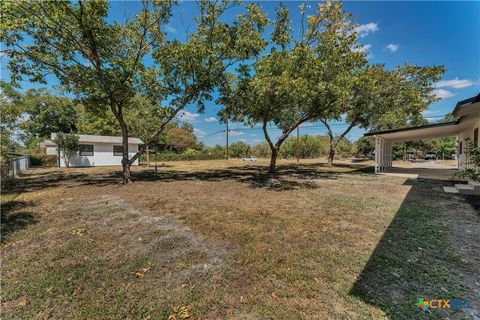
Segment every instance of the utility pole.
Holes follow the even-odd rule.
[[[297,133],[296,146],[296,153],[297,163],[299,163],[300,154],[299,135],[299,126],[297,126],[297,131],[296,129]]]
[[[229,122],[227,119],[226,126],[226,158],[228,161],[229,157]]]

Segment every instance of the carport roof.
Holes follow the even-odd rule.
[[[461,131],[461,127],[459,125],[460,121],[453,121],[444,123],[430,124],[416,127],[379,131],[366,133],[364,136],[380,136],[391,141],[401,141],[418,140],[431,139],[443,137],[456,135]]]
[[[425,125],[414,127],[389,130],[370,132],[363,135],[366,136],[380,136],[393,142],[400,141],[421,140],[438,138],[452,136],[459,134],[462,130],[462,126],[472,120],[472,116],[478,117],[478,114],[480,106],[480,93],[478,95],[458,102],[453,112],[452,113],[455,119],[455,121]]]

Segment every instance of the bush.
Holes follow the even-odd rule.
[[[10,158],[8,157],[3,156],[0,162],[0,177],[1,185],[7,185],[5,184],[9,181],[10,165]]]
[[[471,141],[467,148],[469,148],[467,150],[470,159],[474,165],[474,168],[470,168],[465,170],[456,172],[454,176],[458,178],[467,179],[471,179],[476,181],[480,181],[480,148],[477,146],[472,142]]]
[[[34,166],[53,167],[57,166],[57,156],[53,155],[34,154],[30,156],[30,162],[31,166]]]
[[[480,181],[480,170],[471,169],[467,169],[465,170],[456,172],[454,175],[455,178],[464,179],[469,179],[477,181]]]

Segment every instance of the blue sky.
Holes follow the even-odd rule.
[[[404,64],[429,65],[445,65],[446,71],[442,80],[436,84],[436,94],[443,99],[431,105],[424,115],[434,120],[452,110],[456,102],[478,94],[480,89],[480,2],[384,2],[374,1],[368,2],[350,1],[345,3],[345,10],[353,14],[360,26],[360,40],[369,51],[369,63],[383,63],[389,68]],[[192,124],[199,139],[208,145],[225,144],[225,125],[216,121],[220,106],[211,101],[203,114],[199,114],[194,106],[188,106],[182,119]],[[186,34],[194,29],[193,19],[196,13],[195,2],[182,2],[175,8],[171,21],[165,28],[169,38],[185,39]],[[230,141],[243,141],[254,144],[264,141],[260,128],[246,128],[239,124],[231,123]],[[111,3],[110,18],[122,20],[125,14],[130,14],[138,10],[139,3],[132,1],[116,1]],[[285,3],[290,10],[294,29],[299,27],[299,6],[302,2],[290,1]],[[309,123],[300,129],[301,134],[324,134],[325,130],[319,123]],[[274,9],[279,2],[256,1],[270,17],[274,19]],[[355,128],[349,135],[350,139],[355,140],[362,136],[363,130]],[[341,122],[333,126],[338,133],[346,128]],[[226,18],[231,19],[242,10],[239,8],[231,12]],[[9,78],[6,70],[2,67],[2,79]],[[274,138],[280,131],[271,127]],[[313,10],[317,2],[307,2]],[[30,88],[35,85],[24,83],[24,88]],[[52,79],[50,86],[58,83]]]
[[[351,1],[345,3],[345,10],[353,14],[362,29],[360,41],[369,49],[369,63],[384,63],[389,68],[404,64],[431,65],[443,65],[447,68],[442,80],[437,85],[436,92],[442,100],[431,105],[424,115],[434,120],[452,110],[457,101],[476,95],[480,90],[480,2],[381,2],[375,1],[369,2]],[[198,114],[194,107],[188,107],[186,117],[196,129],[197,135],[208,145],[225,142],[225,133],[214,133],[225,129],[224,125],[212,122],[221,107],[211,103],[204,114]],[[182,37],[191,25],[194,9],[194,3],[182,3],[167,28],[176,37]],[[264,141],[260,128],[248,129],[238,124],[230,124],[234,131],[230,133],[231,141],[243,140],[253,144]],[[325,130],[319,123],[307,124],[300,130],[301,134],[325,134]],[[289,7],[294,28],[299,25],[299,2],[284,2]],[[270,18],[274,18],[274,9],[279,2],[258,2],[268,14]],[[362,129],[354,129],[348,136],[354,141],[364,133]],[[342,132],[346,126],[338,122],[334,127],[337,132]],[[317,2],[307,2],[313,9]],[[279,130],[271,130],[274,136],[279,134]]]

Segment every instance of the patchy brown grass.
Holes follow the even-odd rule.
[[[334,168],[312,160],[295,165],[293,161],[282,161],[278,175],[273,178],[266,173],[266,160],[246,164],[239,160],[164,163],[156,170],[143,167],[134,168],[135,183],[128,186],[119,185],[118,168],[36,169],[29,171],[12,190],[5,190],[2,201],[2,317],[6,319],[44,318],[101,319],[165,319],[175,313],[178,320],[187,314],[196,319],[373,319],[384,318],[407,319],[429,317],[414,306],[418,298],[462,298],[472,300],[473,309],[438,311],[435,315],[459,319],[478,316],[480,262],[478,258],[480,221],[478,213],[461,198],[440,193],[441,184],[434,181],[372,175],[371,162],[337,164]]]

